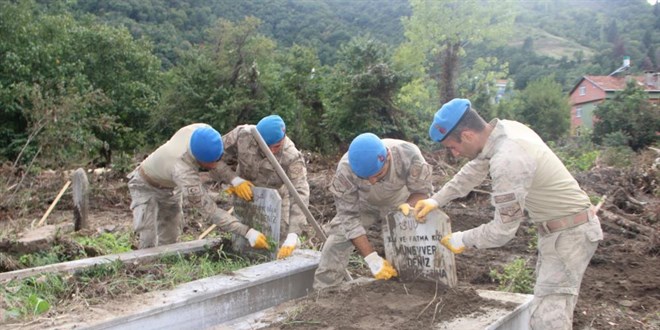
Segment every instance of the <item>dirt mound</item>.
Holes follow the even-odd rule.
[[[374,281],[366,284],[319,291],[314,293],[297,303],[300,309],[287,319],[270,326],[264,329],[391,329],[412,330],[432,328],[434,324],[450,321],[458,317],[483,313],[490,307],[512,311],[516,305],[483,298],[472,288],[460,288],[452,289],[440,283],[418,282],[403,284],[396,281]]]

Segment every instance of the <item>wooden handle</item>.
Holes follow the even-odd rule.
[[[52,211],[64,193],[71,183],[71,181],[67,181],[55,199],[51,204],[44,215],[42,217],[37,225],[37,226],[41,226],[45,221],[48,216]]]
[[[218,226],[215,224],[213,224],[201,234],[199,236],[197,239],[200,240],[207,236],[210,232],[216,228]],[[234,208],[233,207],[227,212],[230,214],[233,212]]]

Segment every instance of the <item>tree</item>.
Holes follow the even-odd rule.
[[[37,11],[34,3],[27,1],[14,5],[0,2],[0,53],[6,54],[0,58],[0,141],[4,142],[0,151],[5,158],[14,158],[41,149],[61,154],[53,159],[55,163],[67,161],[67,156],[63,151],[71,151],[77,146],[85,151],[86,158],[97,158],[101,152],[105,163],[109,163],[112,150],[128,151],[141,144],[144,126],[158,97],[159,63],[150,52],[149,43],[135,41],[125,29],[117,29],[87,21],[78,22],[69,14],[42,14]],[[52,150],[42,147],[59,143],[58,148]],[[87,150],[92,144],[99,147],[94,151]]]
[[[166,137],[180,127],[193,122],[204,122],[214,127],[223,133],[232,129],[238,124],[254,123],[277,107],[272,105],[268,89],[264,85],[264,76],[272,73],[262,72],[262,68],[267,68],[275,51],[275,43],[257,32],[261,21],[253,17],[248,17],[237,24],[226,20],[219,20],[213,28],[208,31],[210,42],[186,52],[179,65],[172,70],[170,82],[158,111],[154,127],[160,129]]]
[[[469,44],[476,44],[486,41],[504,40],[512,27],[515,10],[511,10],[511,4],[498,1],[439,1],[411,0],[413,12],[411,17],[402,19],[407,41],[402,47],[407,48],[409,52],[423,59],[422,63],[432,78],[437,83],[439,100],[440,105],[458,96],[456,90],[459,76],[460,60],[465,54],[465,47]]]
[[[324,97],[327,110],[324,122],[336,145],[348,142],[357,135],[363,132],[371,132],[382,137],[407,138],[410,129],[414,129],[417,125],[415,120],[395,105],[396,94],[405,81],[405,77],[394,69],[390,63],[390,59],[386,45],[366,37],[358,37],[353,39],[347,44],[342,46],[338,56],[339,60],[325,86]]]
[[[559,139],[569,131],[570,125],[570,105],[566,96],[562,91],[562,87],[552,76],[542,78],[532,82],[519,94],[519,107],[516,113],[516,119],[529,125],[546,141]]]
[[[320,61],[314,49],[294,44],[282,57],[282,72],[276,84],[281,86],[295,98],[290,110],[293,115],[290,119],[287,131],[294,139],[299,147],[312,150],[323,151],[331,149],[331,142],[327,140],[321,118],[325,116],[325,107],[323,103],[321,94],[324,78],[327,74],[327,70],[320,65]]]
[[[617,92],[612,99],[607,100],[598,106],[594,113],[596,117],[594,124],[593,138],[594,143],[600,144],[609,136],[620,136],[627,137],[627,145],[636,151],[658,142],[658,127],[660,127],[660,110],[657,106],[649,102],[647,93],[642,89],[636,86],[634,82],[630,82],[623,91]]]

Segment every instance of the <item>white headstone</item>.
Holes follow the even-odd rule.
[[[425,223],[418,223],[411,212],[410,216],[405,216],[399,211],[388,214],[383,229],[383,236],[386,258],[396,269],[402,282],[411,282],[417,280],[440,281],[452,288],[457,284],[455,262],[453,253],[440,244],[440,239],[451,232],[448,216],[444,212],[437,210],[427,214]]]
[[[240,253],[256,254],[265,256],[269,259],[275,259],[279,246],[282,200],[277,190],[268,188],[257,187],[253,187],[253,201],[247,202],[235,195],[233,200],[234,210],[234,215],[244,224],[261,232],[268,237],[272,245],[270,251],[258,250],[251,248],[247,239],[239,235],[232,235],[233,249]]]

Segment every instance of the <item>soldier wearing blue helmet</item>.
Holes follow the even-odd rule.
[[[314,289],[321,289],[338,285],[343,281],[350,254],[356,249],[366,262],[375,278],[386,280],[398,275],[396,269],[376,252],[367,236],[367,229],[374,226],[378,236],[380,223],[389,212],[398,208],[406,215],[417,201],[429,196],[433,189],[431,182],[431,167],[425,160],[417,146],[409,142],[392,139],[382,139],[371,133],[364,133],[356,137],[351,143],[347,152],[340,161],[330,187],[335,200],[337,214],[329,223],[328,238],[323,247],[320,264],[315,274]]]
[[[224,148],[220,133],[208,125],[199,123],[186,126],[177,131],[168,141],[151,154],[128,176],[129,180],[128,185],[132,200],[131,207],[134,218],[134,229],[139,237],[139,248],[144,248],[175,243],[181,233],[183,222],[182,202],[184,196],[190,205],[200,210],[205,218],[216,224],[220,229],[238,234],[247,238],[253,248],[267,249],[268,245],[264,234],[241,223],[227,212],[219,208],[206,192],[200,178],[199,169],[215,169],[223,154]]]
[[[514,237],[521,222],[527,219],[536,225],[539,233],[538,244],[539,255],[536,271],[537,277],[532,304],[532,313],[529,329],[571,329],[573,313],[583,275],[603,235],[599,220],[594,211],[589,198],[559,159],[534,131],[519,122],[495,119],[487,124],[466,99],[454,99],[444,105],[437,111],[429,128],[430,137],[450,150],[454,156],[462,156],[470,160],[455,176],[430,198],[418,202],[415,207],[417,220],[423,222],[426,215],[434,209],[445,205],[452,200],[466,195],[489,175],[492,180],[492,203],[495,209],[493,220],[476,228],[462,232],[455,232],[442,238],[440,243],[455,253],[461,253],[467,248],[489,248],[502,246]]]
[[[293,202],[288,189],[272,165],[258,146],[257,141],[251,133],[251,129],[255,125],[240,125],[223,136],[225,147],[225,155],[217,168],[211,172],[212,176],[222,182],[231,183],[228,193],[234,193],[239,197],[249,202],[253,198],[252,187],[256,185],[277,190],[282,199],[280,246],[277,257],[281,259],[289,257],[300,244],[299,237],[307,225],[307,221],[303,211],[297,203]],[[286,126],[282,118],[277,115],[270,115],[263,118],[257,123],[256,128],[302,199],[304,204],[308,206],[309,196],[309,185],[307,179],[306,163],[302,154],[296,147],[293,141],[286,136]]]

